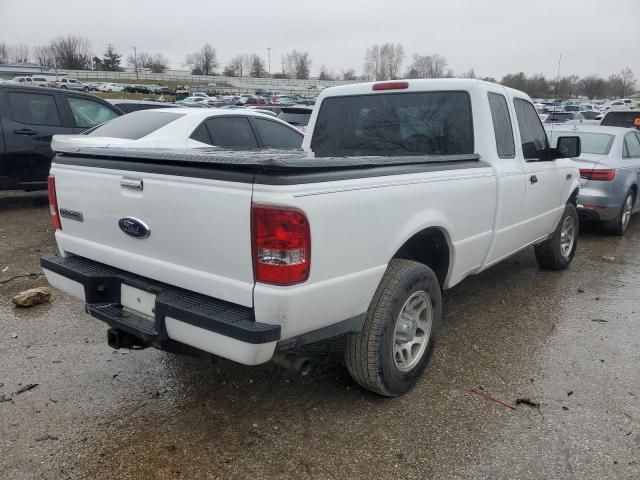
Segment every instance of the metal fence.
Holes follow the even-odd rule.
[[[59,72],[65,74],[71,78],[76,78],[82,81],[111,81],[121,83],[151,82],[163,84],[172,83],[184,86],[205,88],[211,84],[215,84],[214,89],[223,90],[248,91],[259,89],[296,92],[319,92],[322,87],[327,87],[355,83],[354,81],[326,80],[307,80],[217,76],[203,76],[186,74],[138,72],[120,72],[77,70],[60,70]]]

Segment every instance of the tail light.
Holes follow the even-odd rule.
[[[390,82],[385,82],[375,83],[372,88],[374,91],[387,90],[407,89],[409,87],[409,83],[405,81],[394,81]]]
[[[50,210],[52,218],[52,222],[53,226],[56,230],[62,230],[58,206],[56,190],[55,177],[49,174],[47,185],[48,183],[48,194]]]
[[[286,286],[304,282],[308,279],[310,270],[311,248],[310,228],[306,217],[301,211],[287,208],[267,206],[252,204],[252,241],[254,272],[255,282]]]
[[[597,169],[580,169],[580,177],[584,179],[590,180],[601,181],[611,181],[615,178],[616,174],[616,169]]]

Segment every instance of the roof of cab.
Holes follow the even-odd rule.
[[[324,98],[334,96],[359,95],[366,94],[379,94],[404,91],[408,92],[440,90],[460,90],[471,91],[479,89],[483,90],[489,87],[497,87],[504,89],[517,96],[523,96],[528,97],[525,93],[511,88],[477,79],[447,78],[440,78],[436,79],[408,79],[368,82],[331,87],[323,90],[319,97]],[[394,82],[406,83],[408,87],[395,89],[374,91],[373,86],[377,84],[392,83]]]

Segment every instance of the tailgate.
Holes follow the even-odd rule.
[[[57,231],[56,238],[62,255],[74,254],[155,280],[244,306],[252,306],[253,274],[251,255],[250,220],[252,183],[235,182],[69,165],[53,164],[51,174],[55,176],[58,205],[61,212],[62,230]],[[148,227],[149,235],[131,236],[139,233],[141,224]]]

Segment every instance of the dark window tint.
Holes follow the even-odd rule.
[[[253,118],[264,147],[269,148],[301,148],[303,136],[300,132],[286,126],[273,121],[257,118]]]
[[[568,112],[564,113],[560,112],[555,112],[550,114],[545,120],[545,123],[563,123],[569,120],[575,119],[575,114]]]
[[[209,119],[205,122],[211,136],[213,145],[227,147],[257,148],[257,142],[253,131],[247,118],[243,117],[227,117],[215,118]]]
[[[640,157],[640,142],[638,138],[635,134],[631,133],[626,135],[625,136],[625,151],[627,157],[635,158]]]
[[[322,103],[314,129],[311,148],[317,156],[356,156],[367,155],[384,156],[407,155],[449,155],[474,153],[473,130],[470,99],[467,92],[451,92],[390,93],[326,98]]]
[[[212,144],[210,136],[206,127],[204,123],[201,123],[194,131],[191,135],[190,138],[197,141],[208,144]]]
[[[149,110],[131,113],[112,120],[111,122],[101,125],[87,133],[88,135],[110,137],[136,140],[141,138],[183,116],[184,114],[168,112],[161,112]]]
[[[82,98],[67,97],[67,100],[75,120],[76,126],[89,128],[106,122],[118,116],[118,114],[113,110],[98,102]]]
[[[602,114],[601,113],[596,111],[592,111],[591,110],[582,112],[581,113],[585,119],[593,120],[594,119],[595,119]]]
[[[117,103],[114,105],[125,113],[131,113],[135,111],[144,110],[156,109],[163,108],[171,108],[159,102],[157,105],[150,103],[123,103],[119,104]]]
[[[488,92],[488,96],[496,141],[497,150],[499,158],[513,158],[515,155],[515,147],[512,126],[506,98],[502,95]]]
[[[61,125],[59,113],[56,106],[54,97],[52,95],[27,93],[9,92],[9,105],[12,120],[22,123],[28,124],[57,126]]]
[[[614,126],[631,128],[636,127],[640,129],[640,111],[631,111],[627,112],[608,112],[605,116],[600,125],[607,126]],[[638,120],[639,124],[637,126],[634,122]]]
[[[525,159],[539,159],[547,144],[546,134],[536,111],[532,104],[527,101],[520,99],[515,99],[514,103],[519,130],[522,143],[523,154]]]
[[[278,113],[278,118],[292,125],[297,126],[307,126],[311,115],[311,109],[293,108],[283,108],[279,114]]]

